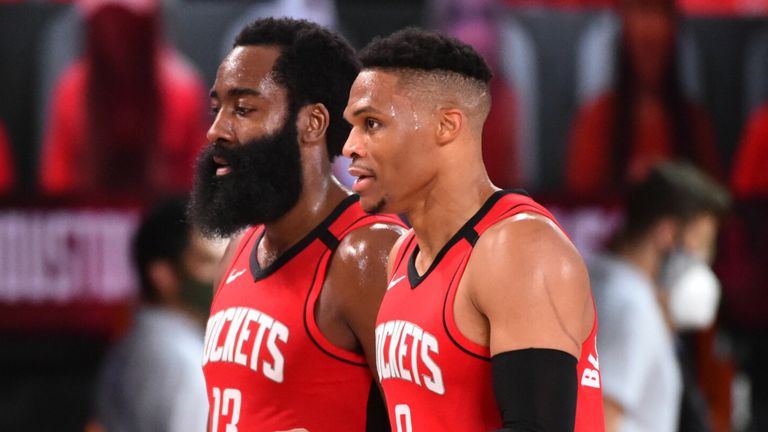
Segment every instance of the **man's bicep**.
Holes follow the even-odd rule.
[[[387,285],[387,261],[393,245],[402,231],[390,225],[377,224],[374,226],[361,228],[350,234],[339,246],[340,270],[335,276],[339,276],[338,283],[342,284],[344,292],[342,297],[344,314],[347,324],[354,334],[372,370],[375,368],[375,324],[377,313]]]
[[[582,342],[585,337],[586,306],[591,307],[586,271],[578,257],[568,250],[564,250],[562,242],[545,229],[534,225],[540,231],[530,235],[527,242],[520,244],[503,243],[495,246],[491,242],[473,253],[471,287],[470,291],[476,302],[479,312],[487,318],[490,329],[489,343],[492,354],[526,348],[544,348],[560,350],[578,358]]]

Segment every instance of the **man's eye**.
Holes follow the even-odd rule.
[[[237,107],[235,110],[236,114],[242,116],[244,116],[253,111],[255,111],[253,109],[241,107]]]
[[[211,107],[210,109],[210,113],[212,116],[216,116],[219,113],[220,109],[219,107]]]
[[[366,127],[369,129],[375,129],[379,127],[380,125],[381,124],[377,121],[369,118],[370,119],[366,119]]]

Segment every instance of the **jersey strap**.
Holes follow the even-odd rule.
[[[379,223],[403,226],[403,222],[396,216],[387,214],[366,214],[357,203],[359,196],[352,195],[344,201],[347,205],[337,207],[316,229],[316,236],[327,248],[322,256],[314,274],[310,290],[304,309],[304,322],[307,333],[315,345],[326,354],[340,361],[358,366],[367,367],[367,361],[363,355],[342,349],[331,343],[322,333],[316,321],[314,312],[327,275],[330,260],[338,246],[345,236],[356,229]]]

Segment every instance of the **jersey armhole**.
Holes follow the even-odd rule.
[[[471,340],[464,335],[458,327],[455,320],[454,310],[455,300],[459,285],[471,255],[472,248],[470,248],[450,282],[445,297],[443,308],[443,323],[446,333],[452,342],[462,351],[471,356],[484,361],[490,361],[490,348],[479,344]]]
[[[355,366],[368,367],[367,360],[364,355],[343,349],[333,344],[321,331],[315,319],[314,313],[316,305],[323,288],[331,259],[336,250],[332,248],[328,248],[322,257],[315,271],[304,309],[304,324],[308,335],[315,345],[324,353],[338,360]],[[350,232],[359,228],[377,223],[402,223],[391,217],[382,215],[377,216],[366,215],[356,219],[343,228],[333,223],[328,229],[329,234],[337,239],[336,245]]]
[[[311,284],[304,307],[304,324],[307,334],[314,344],[325,354],[335,359],[351,365],[358,366],[367,367],[367,363],[366,358],[362,355],[339,347],[333,344],[321,331],[315,319],[314,313],[316,305],[323,288],[333,250],[329,249],[323,254],[314,273]]]
[[[481,360],[490,361],[490,347],[478,344],[465,336],[458,327],[455,321],[454,309],[456,296],[461,279],[474,249],[474,243],[470,243],[469,250],[451,281],[447,291],[443,309],[443,321],[445,329],[449,337],[456,346],[466,353]],[[473,227],[477,235],[475,241],[489,228],[501,221],[516,214],[527,212],[541,215],[554,223],[561,232],[566,233],[549,212],[527,196],[523,196],[523,201],[499,213],[493,217],[482,221]],[[587,341],[591,339],[591,334],[587,339]]]

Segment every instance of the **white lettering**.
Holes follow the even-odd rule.
[[[596,388],[600,388],[600,376],[597,370],[587,368],[584,371],[581,378],[581,385]]]
[[[8,210],[0,212],[0,302],[11,303],[26,301],[43,302],[50,301],[65,302],[77,300],[118,301],[131,299],[135,294],[136,283],[130,259],[130,242],[136,225],[138,213],[134,211],[83,211],[79,210],[49,211],[33,210],[29,211]]]
[[[397,365],[399,370],[401,371],[400,374],[403,379],[409,381],[413,381],[411,377],[411,373],[407,369],[403,367],[403,357],[407,354],[408,346],[406,339],[407,339],[407,336],[412,335],[413,328],[413,324],[406,322],[404,324],[400,339],[397,358]]]
[[[242,329],[239,336],[235,350],[235,362],[243,366],[247,366],[247,355],[242,352],[242,347],[244,343],[248,338],[250,334],[249,327],[250,323],[256,321],[259,313],[251,309],[247,309],[247,313],[244,321],[242,325]]]
[[[275,321],[267,341],[267,347],[275,362],[271,365],[265,360],[263,365],[265,377],[266,376],[276,382],[281,383],[283,382],[284,374],[284,358],[281,352],[276,345],[276,340],[277,338],[284,343],[287,343],[288,337],[288,328],[278,321]]]
[[[385,344],[388,339],[387,336],[392,335],[395,325],[395,321],[390,321],[385,324],[383,334],[382,340],[381,355],[381,362],[383,366],[382,374],[384,379],[393,377],[393,374],[391,370],[391,365],[387,363],[384,354]],[[392,343],[390,340],[390,348]]]
[[[379,381],[392,378],[397,378],[412,382],[438,394],[444,394],[445,390],[441,370],[432,355],[439,354],[438,342],[436,338],[413,323],[399,320],[393,320],[378,325],[376,329],[376,358]],[[419,371],[426,370],[425,374]]]
[[[243,307],[232,307],[218,312],[210,317],[207,325],[204,345],[203,360],[204,365],[210,362],[224,362],[237,364],[249,368],[254,371],[261,369],[264,376],[278,383],[282,383],[284,379],[285,358],[282,344],[288,344],[289,330],[285,324],[257,310]],[[253,346],[249,349],[244,347],[253,334]]]
[[[210,357],[210,353],[213,339],[212,335],[215,328],[218,324],[218,322],[221,317],[223,313],[221,311],[210,317],[207,323],[206,328],[203,356],[203,365],[207,364]]]
[[[230,308],[225,311],[220,324],[215,333],[213,339],[214,348],[211,354],[211,361],[221,361],[223,356],[223,346],[218,346],[218,342],[220,338],[223,329],[227,321],[231,321],[233,319],[236,309]]]
[[[234,318],[233,318],[229,329],[227,335],[224,346],[224,361],[229,362],[233,362],[234,358],[235,342],[248,309],[240,307],[236,309]]]
[[[445,391],[443,383],[441,370],[435,363],[429,354],[430,351],[438,355],[438,344],[436,338],[427,332],[424,332],[422,343],[421,354],[422,360],[431,373],[431,377],[425,374],[423,376],[426,387],[436,393],[442,395]]]
[[[258,369],[258,363],[260,351],[264,335],[267,329],[271,328],[274,321],[272,318],[267,315],[262,313],[259,317],[258,320],[260,327],[257,333],[253,347],[251,357],[250,368],[255,371],[259,370]]]
[[[588,360],[591,365],[592,365],[594,369],[599,370],[599,360],[590,353],[588,356]]]
[[[421,385],[421,382],[418,370],[418,357],[417,355],[419,343],[423,337],[423,330],[417,326],[414,325],[413,334],[413,341],[411,349],[411,368],[412,374],[416,384]]]
[[[383,339],[384,329],[382,325],[378,325],[375,330],[376,362],[376,367],[379,381],[383,380],[382,379],[383,361]]]

